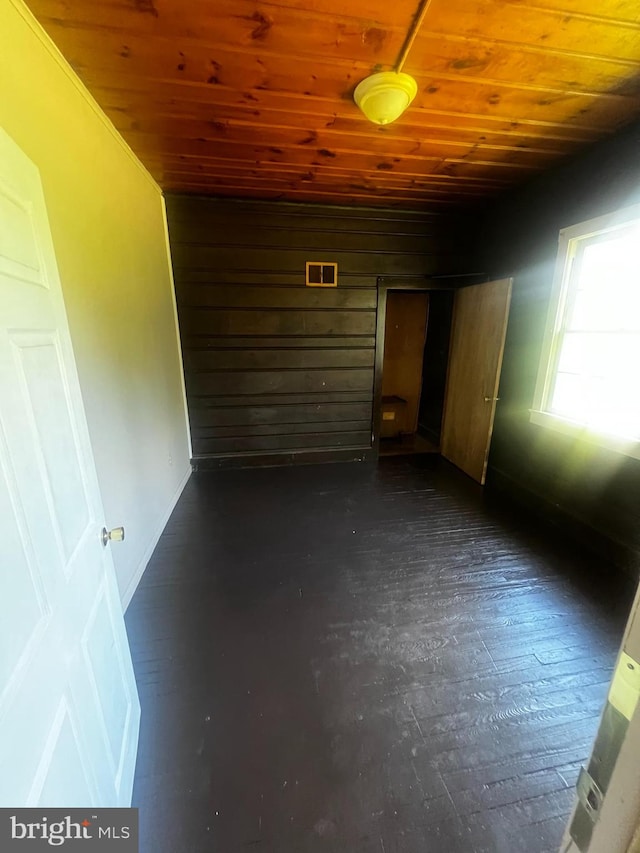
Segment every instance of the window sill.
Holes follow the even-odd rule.
[[[590,443],[626,456],[640,460],[640,441],[598,432],[577,422],[566,419],[552,413],[536,410],[530,410],[530,421],[535,424]]]

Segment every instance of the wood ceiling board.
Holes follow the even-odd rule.
[[[419,93],[412,107],[395,125],[381,130],[368,123],[351,100],[354,86],[374,69],[393,68],[416,10],[416,1],[357,0],[346,7],[335,0],[286,0],[264,3],[247,0],[212,0],[186,4],[177,0],[31,0],[30,6],[131,146],[165,189],[363,204],[406,204],[462,205],[520,181],[640,116],[640,12],[632,0],[534,0],[431,0],[423,26],[411,48],[405,69],[418,80]]]
[[[216,43],[214,47],[192,37],[178,41],[175,36],[122,31],[106,31],[66,21],[63,29],[73,31],[69,36],[60,31],[59,38],[73,50],[74,65],[91,70],[102,67],[112,73],[120,67],[131,77],[128,67],[133,65],[136,76],[146,73],[148,79],[168,81],[175,77],[184,81],[217,83],[237,88],[255,88],[267,83],[273,88],[321,95],[324,90],[330,98],[351,88],[377,64],[375,56],[358,59],[347,53],[329,54],[325,50],[317,57],[305,52],[296,57],[296,77],[292,79],[291,68],[292,57],[285,54],[254,50],[249,53]],[[622,85],[631,74],[640,70],[640,61],[636,55],[633,59],[612,58],[568,53],[523,43],[507,44],[494,43],[475,37],[424,31],[416,40],[405,69],[410,73],[449,74],[557,89],[591,93],[606,93]],[[60,21],[44,16],[42,21],[53,28],[60,28]],[[98,33],[102,43],[100,54],[95,54],[95,40]],[[326,88],[327,81],[333,81],[333,89]],[[392,60],[381,66],[391,68]]]
[[[592,0],[561,0],[560,5],[563,11],[575,14],[593,15],[601,10],[606,12],[609,19],[640,23],[640,10],[636,0],[611,0],[603,6],[595,5]],[[533,0],[527,5],[543,9],[558,9],[559,0]]]
[[[87,0],[32,0],[30,5],[43,22],[76,30],[95,29],[107,34],[163,37],[175,44],[191,42],[211,47],[305,58],[312,56],[322,59],[334,53],[344,58],[394,65],[415,12],[415,4],[406,0],[378,7],[374,15],[368,0],[349,4],[350,15],[344,15],[344,4],[329,1],[323,11],[314,11],[301,3],[299,8],[249,0],[219,0],[186,4],[175,0],[103,2],[93,4]],[[464,36],[519,45],[543,46],[545,50],[562,50],[572,54],[638,61],[636,46],[625,36],[640,29],[637,12],[632,19],[606,14],[609,2],[582,4],[581,12],[566,9],[562,0],[558,0],[560,7],[501,0],[432,0],[416,42],[426,34]]]
[[[349,156],[356,166],[361,163],[361,155],[372,153],[378,155],[378,162],[392,163],[393,158],[419,153],[419,157],[439,161],[444,155],[447,159],[488,162],[499,164],[516,164],[538,168],[558,157],[563,152],[517,146],[496,145],[464,140],[427,140],[417,134],[412,137],[400,136],[398,130],[371,137],[364,132],[346,134],[334,129],[311,133],[301,128],[284,127],[272,124],[270,136],[272,154],[281,155],[284,148],[307,150],[307,156],[319,161],[335,159],[339,154],[344,162]],[[171,140],[194,139],[219,142],[223,140],[234,145],[253,146],[260,125],[252,122],[236,120],[196,121],[188,119],[171,120],[163,118],[133,119],[121,114],[113,124],[125,136],[131,133],[149,134],[155,137],[171,132]],[[333,154],[319,154],[320,150]]]
[[[226,148],[244,159],[277,161],[285,158],[289,150],[308,150],[316,161],[330,160],[334,165],[359,161],[359,155],[375,154],[379,163],[385,158],[411,158],[425,164],[425,174],[431,173],[428,165],[448,161],[477,162],[498,170],[530,170],[541,169],[554,158],[551,152],[544,152],[539,156],[518,148],[502,150],[464,145],[459,153],[451,149],[451,143],[440,148],[418,138],[408,139],[377,135],[356,140],[349,145],[352,137],[319,133],[316,145],[306,149],[300,143],[300,133],[284,128],[274,128],[260,146],[255,144],[255,127],[226,124],[217,128],[213,122],[206,135],[197,136],[181,135],[169,136],[157,133],[126,129],[122,133],[136,151],[136,146],[152,149],[162,153],[213,156]],[[472,150],[477,151],[477,156],[466,157]],[[115,126],[120,129],[120,120],[114,120]],[[488,176],[497,177],[490,174],[491,170],[487,169]]]
[[[440,153],[448,148],[472,147],[489,150],[531,152],[539,154],[541,160],[546,156],[564,155],[575,147],[576,140],[559,139],[527,133],[446,127],[438,127],[423,118],[426,114],[415,111],[406,119],[411,123],[388,127],[384,134],[380,133],[386,139],[403,139],[419,140],[421,144],[437,146]],[[152,126],[170,130],[174,127],[181,127],[183,122],[201,122],[206,125],[214,121],[232,126],[240,122],[246,125],[261,126],[251,113],[242,107],[226,107],[215,111],[216,118],[203,120],[188,113],[175,113],[169,108],[149,109],[146,105],[139,107],[112,107],[113,113],[120,115],[119,126],[123,132],[130,130],[145,130]],[[315,156],[319,131],[300,127],[299,116],[278,111],[273,116],[273,125],[297,130],[299,154],[303,155],[308,152]],[[364,132],[360,120],[339,118],[334,121],[331,127],[332,132],[350,136],[363,135],[368,139],[369,135]],[[267,121],[270,113],[267,109],[260,113]],[[183,128],[174,136],[185,136]],[[358,146],[353,145],[350,150],[358,150]],[[324,127],[324,123],[317,122],[319,127]],[[109,98],[104,98],[105,103],[109,104]]]
[[[529,120],[551,121],[556,123],[605,129],[609,128],[611,121],[622,123],[628,116],[629,112],[640,111],[640,98],[632,98],[541,91],[480,80],[473,82],[466,80],[449,80],[433,77],[429,79],[421,78],[423,86],[416,99],[416,106],[439,109],[451,109],[453,103],[460,112],[469,114],[498,116],[504,119],[525,115]]]
[[[306,116],[323,115],[361,115],[352,111],[351,93],[347,98],[341,89],[322,95],[304,89],[292,81],[289,90],[265,87],[250,89],[226,85],[219,80],[217,84],[209,84],[202,80],[190,80],[182,76],[169,79],[130,72],[130,64],[114,60],[104,67],[105,63],[96,60],[90,69],[77,62],[73,65],[82,70],[83,78],[93,89],[127,98],[127,103],[135,103],[140,99],[167,102],[193,110],[197,107],[201,110],[216,106],[235,105],[258,109],[263,108],[289,112],[293,110]],[[530,121],[525,115],[517,119],[520,123],[557,129],[557,137],[577,140],[602,132],[602,128],[583,122],[580,129],[568,128],[562,123],[550,120]],[[451,109],[433,111],[436,117],[439,112],[451,117],[453,122],[463,126],[472,124],[476,114],[458,111],[453,104]],[[321,82],[326,83],[335,72],[333,68]],[[496,116],[481,116],[485,121],[494,122]],[[416,110],[414,104],[404,118]],[[427,77],[429,86],[435,75]],[[632,82],[627,79],[626,85],[632,89]],[[427,100],[427,107],[432,110],[432,102]],[[579,94],[598,96],[597,92]],[[342,109],[337,109],[337,95]],[[522,89],[532,88],[523,84]],[[86,61],[90,61],[88,49]],[[465,76],[458,75],[462,81]]]
[[[425,29],[435,35],[454,34],[458,36],[480,37],[484,40],[520,45],[542,46],[545,51],[560,51],[576,56],[609,58],[615,60],[626,59],[638,63],[638,38],[640,23],[626,21],[607,16],[608,0],[590,3],[591,14],[586,17],[570,12],[563,8],[563,0],[559,0],[556,8],[544,8],[524,2],[510,2],[506,0],[436,0],[436,7],[425,23]]]
[[[589,56],[586,62],[584,56],[558,51],[550,51],[543,46],[507,43],[453,33],[436,35],[425,30],[416,40],[404,70],[413,75],[428,67],[434,74],[438,73],[502,81],[545,88],[604,94],[613,91],[636,72],[640,73],[640,59],[628,60]]]
[[[418,187],[398,187],[370,186],[363,182],[341,182],[332,184],[328,182],[281,179],[276,178],[272,179],[247,177],[237,180],[231,177],[203,178],[199,176],[193,182],[211,191],[212,194],[233,195],[231,190],[245,188],[261,189],[283,193],[289,191],[307,195],[320,194],[337,198],[342,190],[374,201],[378,198],[395,198],[412,199],[438,205],[452,205],[461,200],[451,194],[438,196]],[[177,185],[185,179],[181,175],[173,178],[169,175],[164,178],[169,184]]]
[[[224,179],[231,179],[240,185],[245,181],[285,181],[292,186],[311,185],[318,190],[325,185],[335,186],[366,187],[368,193],[377,188],[384,190],[397,190],[399,194],[405,189],[414,193],[418,191],[424,197],[465,199],[482,198],[495,196],[499,191],[495,188],[477,187],[456,183],[443,184],[417,178],[410,181],[378,174],[363,177],[358,173],[324,174],[315,174],[307,172],[278,172],[260,169],[252,172],[237,169],[198,171],[179,167],[173,168],[161,168],[157,170],[158,177],[164,181],[176,182],[180,179],[190,182],[199,181],[205,184]]]
[[[251,171],[241,168],[232,168],[201,170],[190,170],[179,167],[163,170],[163,178],[170,180],[188,176],[192,179],[213,180],[228,178],[240,183],[244,180],[252,180],[257,179],[267,181],[283,180],[293,182],[313,183],[316,187],[325,184],[334,185],[345,182],[352,184],[366,185],[371,188],[404,189],[419,190],[434,197],[448,197],[452,195],[475,197],[485,197],[487,193],[486,187],[435,184],[428,179],[414,178],[409,183],[401,176],[396,177],[382,173],[376,173],[363,177],[357,172],[350,172],[328,174],[308,172],[293,169],[273,171],[258,169]]]
[[[172,15],[180,14],[179,27],[194,27],[199,22],[207,25],[218,17],[222,7],[218,0],[199,0],[184,10],[173,0],[101,0],[100,7],[87,12],[84,0],[53,0],[46,4],[46,11],[53,16],[65,16],[69,19],[100,22],[107,26],[116,26],[125,15],[147,14],[151,22],[155,19],[169,20]],[[334,0],[269,0],[252,4],[251,11],[268,6],[270,14],[272,9],[279,13],[291,10],[334,17],[338,15],[342,18],[358,18],[362,20],[380,22],[389,18],[390,10],[388,0],[355,0],[337,7]],[[407,28],[415,12],[415,5],[409,0],[401,0],[393,6],[406,16],[406,20],[396,20],[395,27]]]
[[[180,136],[202,137],[210,133],[212,127],[220,132],[224,127],[263,127],[265,122],[272,128],[293,130],[297,133],[298,145],[312,150],[318,143],[319,134],[347,136],[351,139],[370,139],[371,132],[358,115],[342,116],[305,116],[302,120],[299,113],[235,105],[213,106],[205,119],[193,113],[199,112],[189,107],[183,109],[167,104],[155,107],[140,100],[133,104],[123,105],[124,96],[114,97],[105,94],[101,97],[104,105],[118,116],[117,125],[121,131],[136,130]],[[445,148],[470,146],[491,149],[534,152],[542,156],[560,154],[570,150],[575,141],[506,131],[496,133],[482,128],[472,129],[434,126],[429,111],[411,110],[405,122],[374,130],[374,134],[385,139],[406,139]],[[310,124],[320,130],[308,130]]]
[[[307,193],[320,189],[322,185],[331,184],[335,186],[366,187],[369,194],[375,186],[381,190],[401,187],[414,192],[418,188],[423,198],[429,196],[460,201],[467,199],[492,197],[498,194],[498,189],[494,187],[485,187],[475,188],[467,183],[464,173],[461,181],[444,172],[441,177],[452,177],[448,186],[421,179],[399,182],[379,180],[375,177],[371,178],[357,173],[357,178],[349,178],[345,175],[310,176],[309,173],[295,174],[288,172],[272,173],[265,177],[261,171],[254,174],[244,172],[242,175],[235,175],[235,181],[240,182],[246,179],[255,187],[258,180],[266,185],[269,181],[276,180],[283,181],[292,186],[300,183],[305,185]],[[200,182],[210,193],[212,182],[220,184],[222,179],[234,176],[234,174],[223,170],[210,172],[192,169],[160,167],[151,171],[160,182],[166,183],[170,180],[173,187],[182,179],[190,185]],[[454,169],[455,165],[446,168]]]
[[[205,173],[223,171],[227,169],[260,170],[272,168],[269,162],[261,161],[254,164],[228,158],[209,158],[206,162],[200,157],[173,157],[151,160],[150,167],[157,170],[161,169],[194,173],[200,171]],[[505,180],[491,180],[471,175],[456,177],[440,173],[432,174],[414,173],[397,170],[406,181],[414,179],[426,182],[435,187],[453,191],[458,188],[463,189],[479,189],[484,193],[499,192],[509,183]],[[278,165],[279,171],[296,171],[302,173],[314,170],[319,171],[324,175],[334,175],[337,182],[353,172],[340,167],[323,167],[321,170],[315,166],[309,167],[291,162],[281,161]],[[365,170],[359,169],[356,173],[360,176],[381,176],[388,174],[388,170]]]
[[[329,128],[346,132],[366,132],[359,115],[339,116],[329,112],[331,101],[307,98],[305,114],[301,120],[298,101],[275,93],[259,92],[249,103],[232,89],[220,86],[215,87],[217,98],[206,97],[211,89],[202,90],[181,86],[170,89],[162,85],[152,86],[147,90],[127,90],[123,78],[123,88],[106,87],[97,82],[92,84],[92,89],[107,112],[129,117],[133,122],[137,119],[162,118],[169,122],[185,118],[223,121],[228,119],[255,120],[259,114],[261,122],[298,127],[304,122],[304,133],[300,145],[310,145],[316,132],[309,127]],[[368,131],[393,136],[409,136],[432,142],[462,141],[479,142],[517,148],[527,147],[564,153],[573,149],[576,143],[588,143],[602,135],[602,128],[572,127],[552,123],[527,120],[517,122],[493,116],[473,116],[413,107],[400,123]]]
[[[127,85],[132,75],[111,71],[107,72],[83,71],[83,75],[91,89],[98,94],[106,91],[112,99],[114,91],[119,93],[119,103],[113,110],[122,111],[128,105],[132,111],[140,100],[147,100],[149,107],[156,100],[166,101],[211,118],[218,106],[241,105],[257,111],[264,107],[288,112],[294,111],[305,120],[307,127],[312,126],[321,114],[330,116],[325,121],[335,122],[341,109],[345,115],[344,103],[337,107],[334,99],[304,93],[269,91],[262,89],[243,91],[220,85],[212,86],[202,83],[179,80],[168,81],[150,80],[141,75],[135,78],[139,85],[137,89]],[[599,138],[605,130],[602,126],[592,126],[584,120],[577,126],[568,126],[559,121],[551,121],[547,115],[544,119],[536,119],[523,115],[516,118],[490,114],[463,113],[454,109],[434,109],[434,99],[428,99],[426,108],[421,109],[413,105],[402,121],[415,120],[415,115],[431,126],[471,128],[481,133],[495,129],[521,136],[521,128],[537,132],[550,139],[561,139],[584,142]],[[349,118],[361,121],[360,113],[352,111],[350,102],[347,102]],[[371,132],[379,132],[380,128],[371,125]],[[305,110],[301,111],[301,102],[305,104]]]
[[[259,177],[271,178],[286,175],[308,180],[309,173],[293,167],[272,171],[262,168],[249,169],[242,166],[230,165],[203,167],[179,163],[170,165],[152,166],[152,172],[162,179],[180,176],[203,180],[209,177]],[[425,177],[415,176],[413,185],[429,191],[436,195],[448,196],[453,195],[459,196],[472,195],[483,197],[496,195],[500,192],[501,186],[487,187],[486,183],[475,184],[465,178],[441,180],[450,176]],[[406,186],[406,175],[403,181],[380,172],[372,173],[348,172],[341,170],[328,170],[320,173],[314,173],[312,180],[337,183],[356,180],[388,186]]]
[[[103,72],[105,82],[112,73],[124,74],[130,80],[142,79],[156,82],[160,90],[167,79],[207,84],[213,92],[222,85],[241,93],[249,104],[256,104],[254,90],[281,92],[304,101],[311,96],[325,98],[330,103],[328,112],[341,116],[354,116],[366,128],[369,124],[353,102],[352,93],[356,83],[370,72],[370,66],[354,67],[351,61],[344,70],[332,60],[319,64],[306,55],[294,60],[284,54],[262,58],[258,55],[247,56],[235,54],[222,65],[221,58],[211,59],[212,50],[198,42],[183,51],[176,51],[176,43],[167,38],[128,37],[126,45],[118,35],[90,30],[66,30],[61,37],[61,47],[81,76],[84,69]],[[474,76],[470,68],[445,75],[413,67],[409,61],[406,68],[418,80],[419,92],[413,108],[442,109],[511,119],[514,115],[547,122],[568,123],[600,130],[609,128],[611,121],[627,119],[630,110],[640,110],[640,99],[636,93],[631,97],[588,90],[576,81],[566,81],[577,85],[545,86],[517,79],[497,79]],[[614,85],[629,87],[628,78],[618,77]],[[520,71],[529,80],[535,74]],[[96,54],[96,41],[99,37],[100,51]],[[295,107],[301,112],[299,100]]]
[[[165,173],[164,180],[169,183],[188,182],[192,180],[205,187],[219,189],[221,194],[233,195],[228,191],[234,188],[252,187],[281,191],[290,189],[307,192],[322,192],[326,194],[334,195],[339,187],[347,187],[353,192],[366,197],[394,197],[420,200],[430,204],[449,204],[458,203],[465,200],[470,201],[479,198],[478,194],[442,192],[435,191],[417,185],[408,187],[402,185],[358,183],[354,181],[342,181],[338,184],[319,180],[292,179],[268,176],[252,177],[242,176],[238,178],[233,176],[191,176],[178,173]]]
[[[133,3],[94,3],[77,0],[52,4],[58,7],[58,15],[48,12],[49,0],[33,0],[32,9],[40,8],[43,23],[60,24],[76,31],[99,31],[104,37],[113,36],[130,47],[132,55],[141,38],[148,38],[173,44],[177,64],[189,62],[188,48],[201,46],[209,52],[210,60],[216,60],[215,48],[225,47],[252,57],[271,54],[293,58],[326,60],[327,56],[335,55],[372,64],[380,62],[393,66],[402,47],[414,10],[414,3],[403,0],[388,7],[385,17],[396,21],[395,26],[365,14],[358,16],[341,14],[344,4],[334,3],[334,11],[330,14],[277,6],[252,0],[220,0],[206,5],[196,1],[186,5],[176,0],[157,3],[158,16],[138,12]],[[368,3],[360,2],[363,10]],[[128,40],[132,33],[137,38]]]
[[[270,168],[269,161],[262,160],[252,163],[231,158],[203,158],[199,156],[192,157],[186,156],[172,157],[150,158],[149,168],[157,170],[183,170],[190,173],[200,171],[204,172],[238,168],[252,170]],[[412,172],[406,168],[407,164],[402,163],[403,170],[397,169],[395,174],[402,174],[407,180],[416,179],[426,181],[436,187],[448,188],[452,191],[458,188],[478,188],[489,193],[493,191],[499,192],[510,184],[506,179],[488,179],[484,176],[478,177],[471,175],[456,177],[440,173],[431,174]],[[284,160],[279,163],[283,171],[309,171],[317,168],[315,163],[311,166]],[[334,174],[338,181],[346,174],[350,174],[349,170],[339,167],[322,167],[322,173],[326,175]],[[376,170],[359,169],[358,174],[363,177],[376,175],[387,170]]]
[[[309,185],[293,186],[288,184],[275,187],[260,183],[234,185],[231,181],[224,185],[216,182],[206,183],[199,179],[191,182],[181,177],[173,183],[170,179],[165,181],[168,191],[178,193],[206,194],[216,197],[269,200],[310,203],[314,202],[331,205],[344,204],[370,208],[378,206],[385,210],[390,207],[411,210],[436,210],[443,213],[454,213],[469,199],[454,196],[436,199],[425,197],[424,193],[416,193],[412,194],[392,191],[367,192],[354,189],[343,183],[336,188],[322,187],[313,187]]]

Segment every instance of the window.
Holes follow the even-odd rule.
[[[531,420],[536,423],[583,437],[640,459],[640,205],[607,217],[601,217],[561,231],[555,282]]]

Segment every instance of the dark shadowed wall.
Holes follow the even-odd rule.
[[[453,309],[453,291],[434,291],[430,293],[428,328],[424,352],[419,419],[419,430],[437,445],[440,441],[442,420],[443,416]]]
[[[478,244],[475,261],[494,278],[514,274],[514,286],[493,442],[489,462],[489,483],[518,495],[545,514],[550,515],[621,562],[638,569],[640,550],[640,461],[529,423],[529,409],[532,405],[556,257],[559,229],[640,201],[640,125],[635,125],[570,163],[540,177],[479,217]]]
[[[370,449],[378,276],[419,276],[464,271],[467,254],[461,242],[461,229],[450,219],[440,214],[212,199],[205,197],[172,195],[166,199],[184,360],[194,459],[200,465],[220,465],[239,462],[284,462],[364,458]],[[305,261],[333,261],[338,263],[338,288],[305,287]]]

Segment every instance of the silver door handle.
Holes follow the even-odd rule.
[[[484,401],[487,402],[495,401],[499,401],[500,399],[501,398],[497,397],[484,396]]]
[[[105,527],[102,528],[101,539],[103,546],[106,547],[109,541],[123,541],[125,538],[125,529],[121,525],[120,527],[116,527],[108,531]]]

